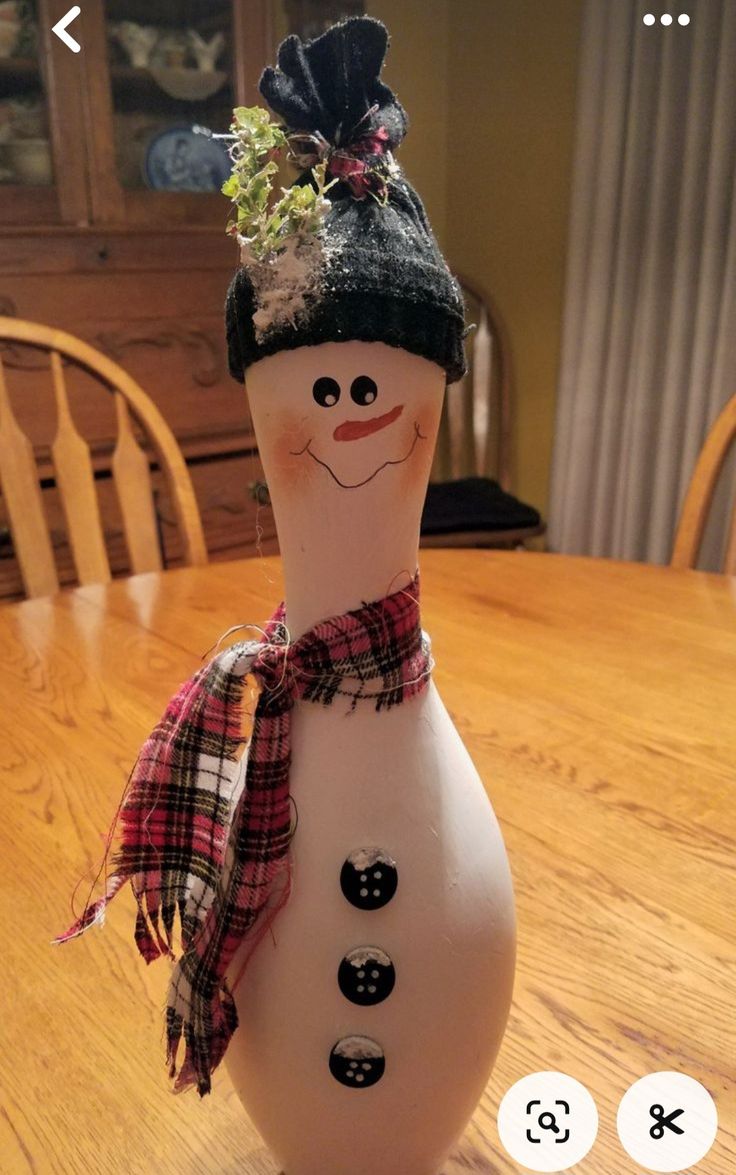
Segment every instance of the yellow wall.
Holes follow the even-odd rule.
[[[448,51],[449,21],[449,0],[367,0],[366,13],[383,21],[390,35],[390,45],[381,77],[394,91],[409,115],[408,135],[396,154],[406,175],[421,197],[439,244],[445,254],[449,249],[446,218],[449,108],[448,99],[450,56]]]
[[[410,115],[410,130],[400,156],[404,169],[424,200],[436,234],[450,266],[478,279],[491,292],[506,322],[511,339],[516,378],[513,467],[515,492],[546,515],[559,354],[582,0],[392,0],[368,0],[367,11],[383,20],[393,38],[383,76],[398,92]]]
[[[546,514],[559,356],[582,0],[449,0],[450,10],[463,16],[451,24],[447,220],[451,265],[481,280],[492,294],[509,328],[516,379],[514,443],[515,493]]]

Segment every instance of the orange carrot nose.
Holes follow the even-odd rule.
[[[333,439],[337,441],[345,441],[356,440],[381,430],[394,422],[401,415],[404,405],[398,405],[383,415],[366,420],[355,421],[349,420],[337,426],[333,433]]]

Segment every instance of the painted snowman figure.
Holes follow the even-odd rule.
[[[244,1107],[288,1175],[435,1175],[470,1118],[485,1087],[504,1032],[512,990],[514,959],[513,897],[503,840],[484,788],[432,682],[420,695],[385,713],[359,706],[353,713],[301,703],[293,711],[290,789],[300,818],[291,846],[294,879],[288,902],[252,956],[234,992],[240,1024],[224,1060]],[[284,568],[288,625],[293,639],[324,617],[337,615],[408,583],[416,569],[419,523],[445,385],[445,371],[426,359],[384,344],[351,341],[284,351],[248,367],[245,384],[276,517]]]
[[[294,872],[290,897],[244,969],[239,951],[230,970],[239,1024],[224,1061],[249,1116],[288,1175],[437,1175],[485,1089],[505,1028],[512,992],[515,951],[514,901],[505,848],[487,793],[431,680],[419,695],[386,712],[297,703],[292,716],[290,790],[299,821],[290,849]],[[392,160],[388,204],[355,195],[355,186],[335,191],[324,235],[341,240],[322,302],[301,329],[253,333],[251,288],[243,270],[232,285],[228,305],[232,371],[244,381],[277,526],[284,571],[286,619],[292,641],[318,622],[410,586],[417,569],[419,528],[446,383],[462,374],[462,300],[429,227],[422,204]],[[265,71],[260,89],[291,130],[304,131],[305,110],[328,142],[338,140],[333,125],[352,126],[370,113],[395,147],[407,126],[404,112],[378,75],[388,43],[380,21],[354,17],[304,46],[293,36],[279,50],[279,69]]]

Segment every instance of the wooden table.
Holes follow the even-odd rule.
[[[524,552],[423,552],[423,623],[433,636],[437,684],[488,786],[508,846],[518,901],[519,951],[515,997],[507,1034],[489,1088],[446,1174],[519,1172],[500,1147],[495,1124],[498,1102],[509,1085],[528,1072],[557,1068],[585,1082],[601,1114],[598,1142],[576,1171],[584,1175],[625,1175],[638,1169],[621,1150],[614,1127],[617,1102],[634,1079],[658,1069],[680,1069],[704,1083],[719,1104],[720,1135],[699,1173],[725,1175],[736,1170],[736,785],[736,633],[733,579],[696,572]],[[144,576],[0,609],[2,748],[0,1042],[0,1171],[106,1175],[275,1175],[276,1167],[243,1113],[222,1066],[209,1098],[170,1095],[163,1058],[162,1013],[169,963],[146,967],[132,944],[134,902],[127,886],[111,907],[106,926],[65,947],[51,947],[48,940],[68,924],[69,893],[85,869],[98,865],[107,830],[136,752],[174,690],[223,631],[238,620],[263,621],[280,597],[279,561],[268,558]]]

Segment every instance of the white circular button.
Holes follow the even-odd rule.
[[[617,1127],[622,1146],[634,1161],[653,1172],[671,1173],[684,1171],[701,1161],[710,1149],[716,1137],[718,1122],[716,1105],[708,1091],[696,1080],[684,1074],[672,1071],[662,1071],[642,1077],[626,1091],[620,1103],[617,1116]]]
[[[503,1146],[515,1161],[536,1172],[562,1172],[581,1161],[593,1146],[598,1130],[598,1113],[592,1096],[580,1082],[563,1073],[547,1071],[529,1075],[516,1082],[505,1094],[498,1111],[498,1131]]]

